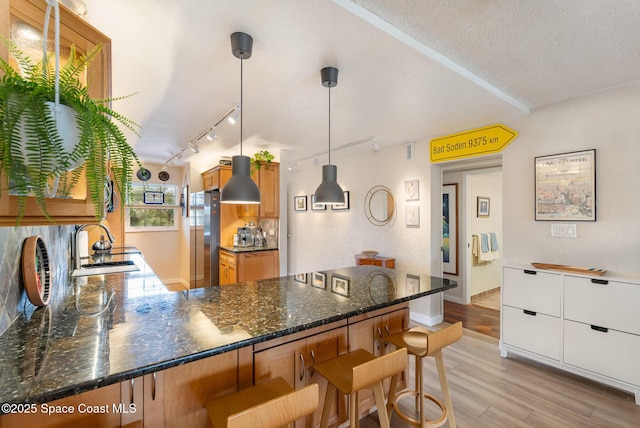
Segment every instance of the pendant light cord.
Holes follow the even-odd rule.
[[[331,165],[331,86],[329,83],[328,88],[328,105],[328,117],[329,115],[328,122],[328,140],[329,144],[328,153],[328,164]]]
[[[240,99],[240,156],[244,155],[243,154],[242,146],[243,138],[243,64],[244,58],[241,58],[241,69],[240,74],[241,78]]]

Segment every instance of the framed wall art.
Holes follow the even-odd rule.
[[[538,157],[535,158],[535,220],[572,221],[596,221],[596,150],[590,150]]]
[[[321,211],[326,210],[326,204],[318,203],[315,202],[315,194],[312,194],[311,197],[311,209],[315,211]]]
[[[419,206],[406,206],[405,209],[405,223],[407,227],[420,227],[420,210]]]
[[[294,196],[294,211],[307,211],[307,196],[305,195],[303,196]]]
[[[478,196],[477,199],[477,217],[489,217],[490,215],[490,199],[491,198],[487,197]]]
[[[443,234],[442,238],[443,258],[443,273],[458,275],[458,209],[457,184],[444,184],[442,192],[442,208]]]
[[[350,196],[349,191],[344,191],[345,203],[341,204],[336,204],[332,205],[332,210],[348,210],[350,207]]]
[[[406,201],[419,201],[419,180],[415,179],[413,180],[406,180],[404,187],[405,193],[405,197]]]

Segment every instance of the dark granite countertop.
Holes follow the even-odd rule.
[[[168,291],[139,254],[128,255],[140,266],[140,271],[75,278],[70,280],[64,296],[48,307],[39,309],[16,320],[0,338],[0,403],[46,402],[267,340],[456,287],[455,281],[371,266],[360,266],[243,283],[177,292]],[[341,280],[340,290],[346,297],[331,290],[333,277]]]
[[[278,250],[278,247],[264,246],[257,247],[257,246],[238,247],[232,246],[220,246],[221,249],[229,252],[238,253],[242,253],[260,251],[265,251]]]

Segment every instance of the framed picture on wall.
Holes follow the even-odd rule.
[[[406,201],[419,201],[419,180],[415,179],[413,180],[406,180],[404,187],[405,193],[405,197]]]
[[[442,192],[442,208],[443,234],[442,238],[443,260],[443,273],[458,275],[458,209],[457,184],[444,184]]]
[[[596,221],[596,150],[590,150],[538,157],[535,158],[535,220],[572,221]]]
[[[348,210],[350,207],[350,196],[349,191],[344,191],[344,193],[345,203],[341,204],[336,204],[332,205],[332,210]]]
[[[294,211],[307,211],[307,196],[305,195],[303,196],[294,196]]]
[[[317,203],[315,200],[315,194],[312,194],[311,197],[311,209],[315,211],[321,211],[326,210],[326,204],[321,203]]]
[[[478,196],[477,199],[477,217],[489,217],[490,215],[490,198],[488,197],[484,197]]]
[[[405,209],[405,222],[407,227],[420,227],[420,206],[406,206]]]

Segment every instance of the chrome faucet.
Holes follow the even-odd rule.
[[[109,240],[112,245],[115,241],[114,237],[106,226],[102,224],[98,223],[96,224],[85,224],[78,226],[75,232],[75,236],[74,241],[75,245],[74,252],[74,269],[81,269],[81,262],[79,252],[79,238],[80,232],[87,228],[92,226],[96,226],[102,228],[106,234]]]

